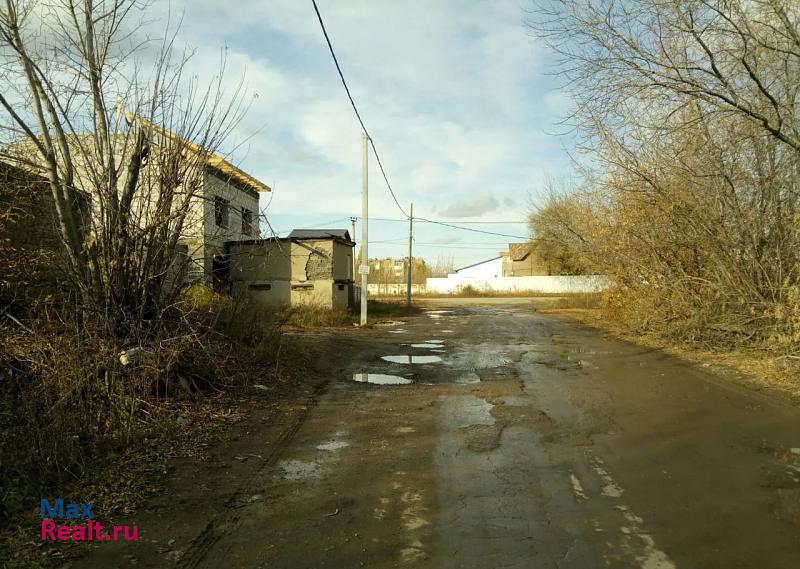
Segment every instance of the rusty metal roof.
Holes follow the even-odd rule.
[[[531,245],[528,243],[509,243],[509,251],[512,261],[521,261],[525,259],[530,254],[531,250]]]

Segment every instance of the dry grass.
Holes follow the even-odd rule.
[[[134,338],[111,338],[78,324],[75,313],[50,307],[46,313],[30,314],[23,320],[0,319],[0,465],[0,568],[35,566],[42,558],[18,555],[19,535],[31,540],[34,514],[30,507],[42,496],[86,497],[104,505],[103,512],[120,513],[149,493],[167,458],[190,447],[182,442],[187,423],[199,425],[204,432],[227,420],[221,408],[225,395],[236,393],[256,382],[278,390],[284,375],[268,371],[289,369],[304,357],[298,346],[281,346],[283,321],[278,313],[266,313],[198,286],[186,291],[178,307],[155,333]],[[136,355],[127,365],[119,361],[121,351],[136,348]],[[202,437],[194,432],[192,441]]]

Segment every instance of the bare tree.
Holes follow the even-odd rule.
[[[691,103],[701,105],[704,111],[739,115],[751,120],[772,136],[800,152],[800,133],[796,105],[800,88],[800,32],[798,28],[800,5],[788,0],[613,0],[540,0],[528,25],[562,56],[559,70],[565,77],[579,103],[578,116],[624,128],[632,108],[640,111],[636,118],[651,114],[658,119]]]
[[[577,104],[571,123],[585,135],[583,149],[592,155],[581,190],[556,203],[533,220],[577,253],[587,254],[600,269],[616,279],[621,288],[614,311],[633,326],[686,339],[734,342],[761,340],[768,346],[797,350],[800,345],[800,233],[797,222],[800,205],[800,125],[797,108],[800,79],[799,4],[780,0],[657,0],[627,1],[559,0],[539,3],[530,24],[562,57],[558,69]]]
[[[82,302],[83,312],[98,318],[112,333],[124,333],[129,325],[157,319],[175,298],[180,279],[175,276],[177,247],[191,216],[196,214],[203,169],[242,116],[241,82],[225,89],[223,56],[216,78],[206,88],[186,71],[192,52],[176,48],[174,33],[159,40],[149,39],[142,26],[150,5],[136,0],[4,0],[0,15],[0,79],[4,84],[0,105],[5,115],[0,121],[0,156],[41,173],[47,179],[63,249],[64,265]]]

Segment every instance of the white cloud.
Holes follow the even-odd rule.
[[[526,16],[519,1],[430,0],[354,0],[342,2],[320,1],[319,5],[353,96],[374,138],[399,199],[405,208],[412,200],[419,215],[524,217],[522,198],[548,173],[560,172],[569,164],[558,140],[544,134],[558,131],[558,121],[569,104],[544,72],[546,54],[529,35],[522,22]],[[248,89],[258,94],[245,121],[235,130],[235,141],[248,140],[232,159],[258,178],[276,186],[269,210],[275,215],[304,213],[332,218],[360,212],[361,164],[360,129],[336,73],[310,2],[245,0],[227,4],[214,0],[172,0],[172,10],[185,12],[179,39],[199,48],[191,69],[200,76],[212,74],[222,46],[227,46],[230,77],[246,72]],[[370,168],[370,213],[376,217],[399,217],[372,158]],[[430,234],[428,241],[450,242],[451,233]]]
[[[482,193],[459,201],[443,207],[437,208],[437,213],[444,217],[454,217],[458,218],[471,217],[477,217],[487,213],[491,213],[497,211],[500,206],[500,202],[493,195],[486,193]]]

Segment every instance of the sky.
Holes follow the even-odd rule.
[[[397,198],[406,211],[413,201],[415,216],[512,236],[498,236],[416,222],[414,254],[430,263],[450,257],[457,267],[494,257],[511,242],[524,240],[529,234],[525,221],[533,205],[542,197],[545,180],[564,176],[570,169],[567,140],[559,123],[569,112],[569,102],[552,73],[553,55],[525,28],[529,0],[318,0],[319,8],[351,92],[380,155]],[[243,74],[250,109],[227,144],[230,160],[274,189],[262,197],[261,206],[271,226],[280,236],[295,228],[349,228],[351,216],[361,216],[362,156],[360,127],[341,84],[310,0],[157,0],[152,26],[182,18],[177,39],[197,50],[189,66],[201,79],[215,73],[221,52],[227,55],[227,76],[234,85]],[[408,226],[391,197],[372,155],[369,167],[369,257],[401,257],[407,255]],[[356,240],[361,241],[361,223],[358,219]]]

